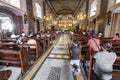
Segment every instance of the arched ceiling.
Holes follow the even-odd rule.
[[[53,13],[57,15],[64,14],[70,14],[74,15],[76,12],[77,11],[78,11],[83,1],[86,1],[84,0],[45,0],[45,1],[53,12],[55,12]]]
[[[20,9],[10,5],[1,1],[0,2],[0,9],[1,7],[0,12],[4,10],[5,8],[6,11],[4,12],[10,11],[16,15],[24,15],[26,13]]]

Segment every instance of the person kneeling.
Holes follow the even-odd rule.
[[[73,72],[77,72],[80,73],[81,72],[80,67],[80,57],[81,49],[78,45],[78,44],[75,43],[73,47],[72,46],[70,50],[71,56],[70,66],[71,64],[72,66],[72,70]]]

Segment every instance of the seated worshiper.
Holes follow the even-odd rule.
[[[34,35],[34,31],[32,30],[30,30],[29,38],[30,37]]]
[[[72,71],[75,72],[75,71],[79,73],[81,72],[80,69],[80,60],[81,48],[77,45],[79,44],[75,43],[74,44],[73,48],[72,46],[70,50],[71,55],[71,59],[70,63],[72,66]]]
[[[16,43],[17,44],[22,44],[23,43],[22,39],[24,38],[24,35],[21,34]]]
[[[37,37],[40,37],[40,33],[41,34],[39,30],[36,34]]]
[[[102,33],[99,33],[98,36],[98,38],[103,38],[104,37]]]
[[[89,46],[89,50],[91,53],[95,53],[100,50],[100,40],[96,38],[96,34],[93,34],[92,36],[88,41],[87,45]]]
[[[116,33],[115,38],[114,36],[113,40],[120,40],[119,33]]]
[[[21,35],[24,37],[26,36],[26,35],[23,31]]]
[[[116,53],[112,52],[111,48],[112,46],[112,44],[110,43],[105,43],[101,46],[104,46],[102,47],[103,51],[99,52],[98,52],[95,54],[94,54],[93,58],[95,59],[95,63],[93,65],[93,70],[96,75],[95,79],[96,78],[95,80],[111,80],[112,78],[113,64],[115,62],[117,55],[116,57]]]
[[[41,30],[41,35],[40,35],[43,39],[45,37],[45,33],[42,31]]]
[[[14,31],[11,35],[11,38],[16,38],[16,34],[15,36]]]
[[[45,36],[50,37],[51,35],[49,31],[48,31],[47,30],[47,35]]]
[[[27,43],[30,44],[36,44],[36,40],[34,39],[34,35],[32,35],[30,39],[29,39]],[[37,47],[35,46],[30,46],[31,49],[35,49]]]

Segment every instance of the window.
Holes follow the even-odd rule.
[[[41,7],[38,3],[35,3],[36,12],[36,16],[40,18],[42,18]]]
[[[16,7],[20,8],[20,0],[10,0],[10,4]]]
[[[11,32],[12,32],[13,28],[13,24],[12,24],[10,19],[6,19],[8,20],[4,20],[1,25],[2,29],[3,30],[7,30]]]
[[[20,1],[21,0],[1,0],[5,2],[18,8],[20,8],[20,4],[21,6]]]
[[[8,31],[12,32],[14,27],[13,20],[12,16],[4,13],[0,13],[0,25],[2,30]]]
[[[96,0],[92,2],[94,3],[91,4],[90,17],[95,15],[96,14],[97,6],[97,0]]]
[[[116,4],[120,2],[120,0],[116,0]]]

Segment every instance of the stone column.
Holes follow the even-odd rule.
[[[104,34],[104,32],[106,24],[106,16],[108,4],[108,0],[101,0],[98,2],[98,6],[99,4],[100,6],[98,10],[100,10],[98,12],[100,13],[97,14],[96,21],[96,27],[98,27],[98,34],[100,32]]]
[[[87,32],[88,28],[88,18],[89,6],[89,0],[86,0],[86,27],[85,29]]]
[[[28,17],[28,25],[29,25],[28,29],[29,33],[31,29],[32,30],[34,31],[34,21],[33,8],[33,1],[31,0],[26,0],[27,9]]]

